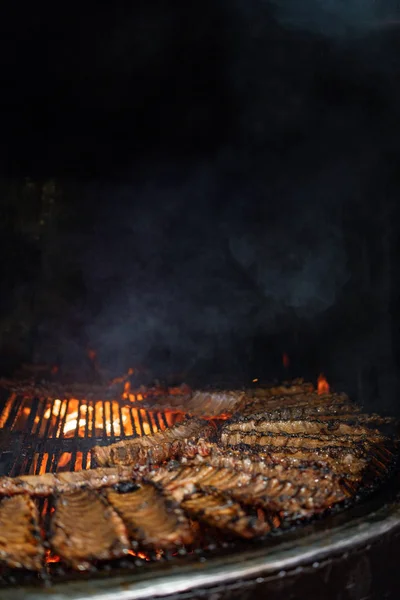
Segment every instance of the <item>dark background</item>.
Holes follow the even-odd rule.
[[[400,109],[400,10],[396,1],[317,1],[243,1],[163,2],[155,0],[101,7],[92,3],[43,6],[15,2],[1,7],[0,22],[0,167],[1,253],[0,344],[1,372],[11,374],[23,363],[58,365],[62,375],[79,379],[107,378],[135,366],[146,366],[151,376],[198,384],[230,382],[243,386],[256,377],[263,381],[301,375],[315,379],[322,370],[337,389],[345,389],[368,406],[384,412],[398,412],[399,320],[399,274],[398,269],[400,164],[399,159]],[[88,358],[88,349],[96,349],[100,375]],[[284,351],[291,357],[288,369],[281,364]]]

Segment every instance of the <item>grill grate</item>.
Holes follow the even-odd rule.
[[[0,475],[18,476],[24,474],[42,474],[47,472],[72,471],[91,468],[90,450],[93,446],[116,442],[122,439],[148,435],[173,425],[184,418],[183,413],[173,412],[150,411],[140,407],[140,402],[133,396],[133,402],[129,399],[115,399],[99,400],[79,398],[55,398],[35,397],[11,393],[3,389],[0,393]]]

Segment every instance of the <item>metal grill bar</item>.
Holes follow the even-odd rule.
[[[60,470],[73,470],[90,468],[91,464],[91,448],[97,444],[112,443],[126,438],[148,435],[165,429],[181,418],[178,414],[149,411],[141,407],[139,402],[112,400],[96,400],[29,397],[9,394],[1,388],[0,393],[0,474],[16,476],[27,473],[38,474]]]

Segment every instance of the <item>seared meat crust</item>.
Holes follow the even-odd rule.
[[[266,521],[262,521],[246,513],[239,503],[235,502],[232,498],[216,492],[208,493],[196,490],[193,494],[182,501],[182,508],[188,513],[190,517],[217,529],[235,536],[247,539],[264,535],[270,531],[271,527]]]
[[[129,465],[139,465],[156,464],[176,457],[185,452],[190,453],[191,449],[203,438],[207,439],[215,432],[215,428],[206,421],[192,419],[165,430],[152,435],[126,440],[107,446],[95,446],[92,451],[97,463],[102,466]]]
[[[108,487],[126,481],[131,481],[134,476],[139,476],[139,472],[135,472],[132,468],[127,467],[107,468],[92,469],[73,472],[47,473],[40,475],[31,475],[16,477],[0,477],[0,494],[8,495],[25,494],[33,496],[46,496],[79,489],[84,488],[95,490],[104,487]]]
[[[54,516],[52,515],[50,544],[55,553],[61,557],[74,568],[81,570],[87,569],[92,561],[109,559],[122,556],[127,553],[130,547],[125,526],[119,515],[108,505],[100,495],[93,491],[87,490],[78,490],[64,493],[57,499]]]
[[[128,529],[129,535],[145,547],[162,548],[170,548],[178,545],[191,543],[193,539],[193,533],[188,520],[179,506],[173,499],[169,498],[152,484],[151,482],[136,484],[136,489],[122,493],[115,490],[108,490],[106,494],[108,500],[121,517]]]
[[[22,495],[9,498],[4,498],[0,504],[0,561],[9,567],[20,568],[37,571],[42,570],[45,552],[40,536],[39,525],[39,516],[37,508],[33,501],[27,496]]]

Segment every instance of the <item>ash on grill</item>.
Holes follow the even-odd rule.
[[[150,411],[151,399],[130,394],[118,399],[101,400],[96,398],[79,400],[60,394],[62,399],[37,398],[17,391],[3,393],[0,420],[1,435],[0,522],[7,521],[10,508],[17,513],[11,529],[3,528],[3,540],[0,544],[0,559],[5,567],[54,572],[64,565],[80,570],[104,567],[116,558],[127,566],[182,554],[203,552],[239,539],[260,538],[349,504],[359,496],[372,490],[387,476],[394,461],[393,442],[378,429],[388,421],[376,415],[364,415],[344,394],[317,394],[311,384],[295,383],[274,388],[233,392],[189,392],[184,388],[182,395],[157,396]],[[93,462],[101,467],[89,469]]]

